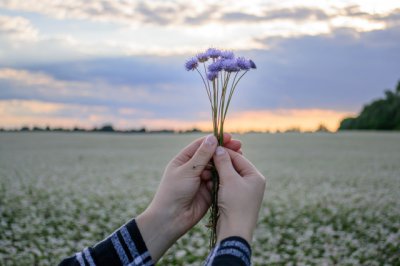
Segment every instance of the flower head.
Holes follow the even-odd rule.
[[[186,61],[185,66],[186,70],[188,71],[196,69],[198,65],[198,61],[196,57],[194,57],[190,58],[190,59]]]
[[[204,52],[205,53],[200,53],[196,55],[198,56],[196,56],[198,60],[198,61],[202,63],[207,61],[209,58],[208,54]]]
[[[206,53],[209,57],[214,59],[218,58],[221,54],[221,51],[215,48],[209,48],[206,52]]]
[[[238,67],[242,70],[248,70],[252,67],[251,66],[250,60],[248,60],[243,57],[240,57],[236,59],[236,60]]]
[[[233,59],[234,57],[234,53],[231,51],[222,51],[220,55],[222,57],[220,58],[229,59]]]
[[[252,69],[256,69],[257,68],[255,63],[250,59],[249,62]]]
[[[218,72],[222,70],[223,70],[223,60],[216,60],[215,62],[211,63],[208,67],[208,71],[211,72]]]
[[[221,64],[223,69],[228,72],[236,72],[240,71],[240,69],[238,65],[236,60],[234,59],[225,59],[224,61],[223,59]]]
[[[210,71],[212,72],[208,72],[207,75],[208,80],[212,81],[216,78],[218,77],[218,72]]]

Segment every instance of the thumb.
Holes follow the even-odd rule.
[[[215,166],[218,172],[220,179],[220,183],[222,184],[228,179],[233,176],[234,176],[238,175],[232,164],[231,158],[229,154],[226,150],[225,148],[219,146],[216,150],[214,157],[213,156]]]
[[[205,139],[201,144],[192,157],[184,166],[185,168],[189,167],[195,170],[196,173],[200,174],[208,164],[214,153],[218,142],[215,136],[214,135],[210,135],[205,138]]]

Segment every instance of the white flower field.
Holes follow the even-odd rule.
[[[248,134],[235,136],[243,141],[243,152],[267,178],[267,188],[257,227],[252,244],[254,265],[400,265],[400,133],[353,132],[352,133],[320,134]],[[0,133],[0,265],[56,265],[61,259],[101,240],[142,211],[151,200],[166,164],[178,151],[200,135],[159,134],[149,135],[98,134],[92,133]],[[192,230],[167,252],[158,265],[201,265],[208,252],[208,236],[205,219]]]

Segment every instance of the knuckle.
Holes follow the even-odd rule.
[[[204,147],[201,147],[197,152],[198,157],[202,158],[206,157],[210,157],[211,153]]]
[[[236,152],[235,153],[231,153],[230,155],[232,160],[236,160],[237,158],[241,156],[241,154]]]
[[[261,174],[260,175],[260,181],[263,187],[265,188],[266,187],[266,183],[267,183],[266,177]]]
[[[226,164],[231,161],[230,160],[229,155],[228,157],[225,153],[224,155],[217,156],[217,159],[216,160],[221,164]]]

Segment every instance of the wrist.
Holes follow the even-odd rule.
[[[161,257],[176,241],[180,236],[179,232],[174,225],[172,217],[167,211],[161,212],[155,211],[149,207],[141,214],[136,218],[136,222],[140,231],[141,235],[152,258],[155,264]]]
[[[221,242],[224,239],[235,236],[240,237],[244,239],[251,245],[254,228],[254,226],[250,226],[248,223],[242,222],[238,219],[225,219],[221,217],[218,221],[217,230],[217,242]]]

